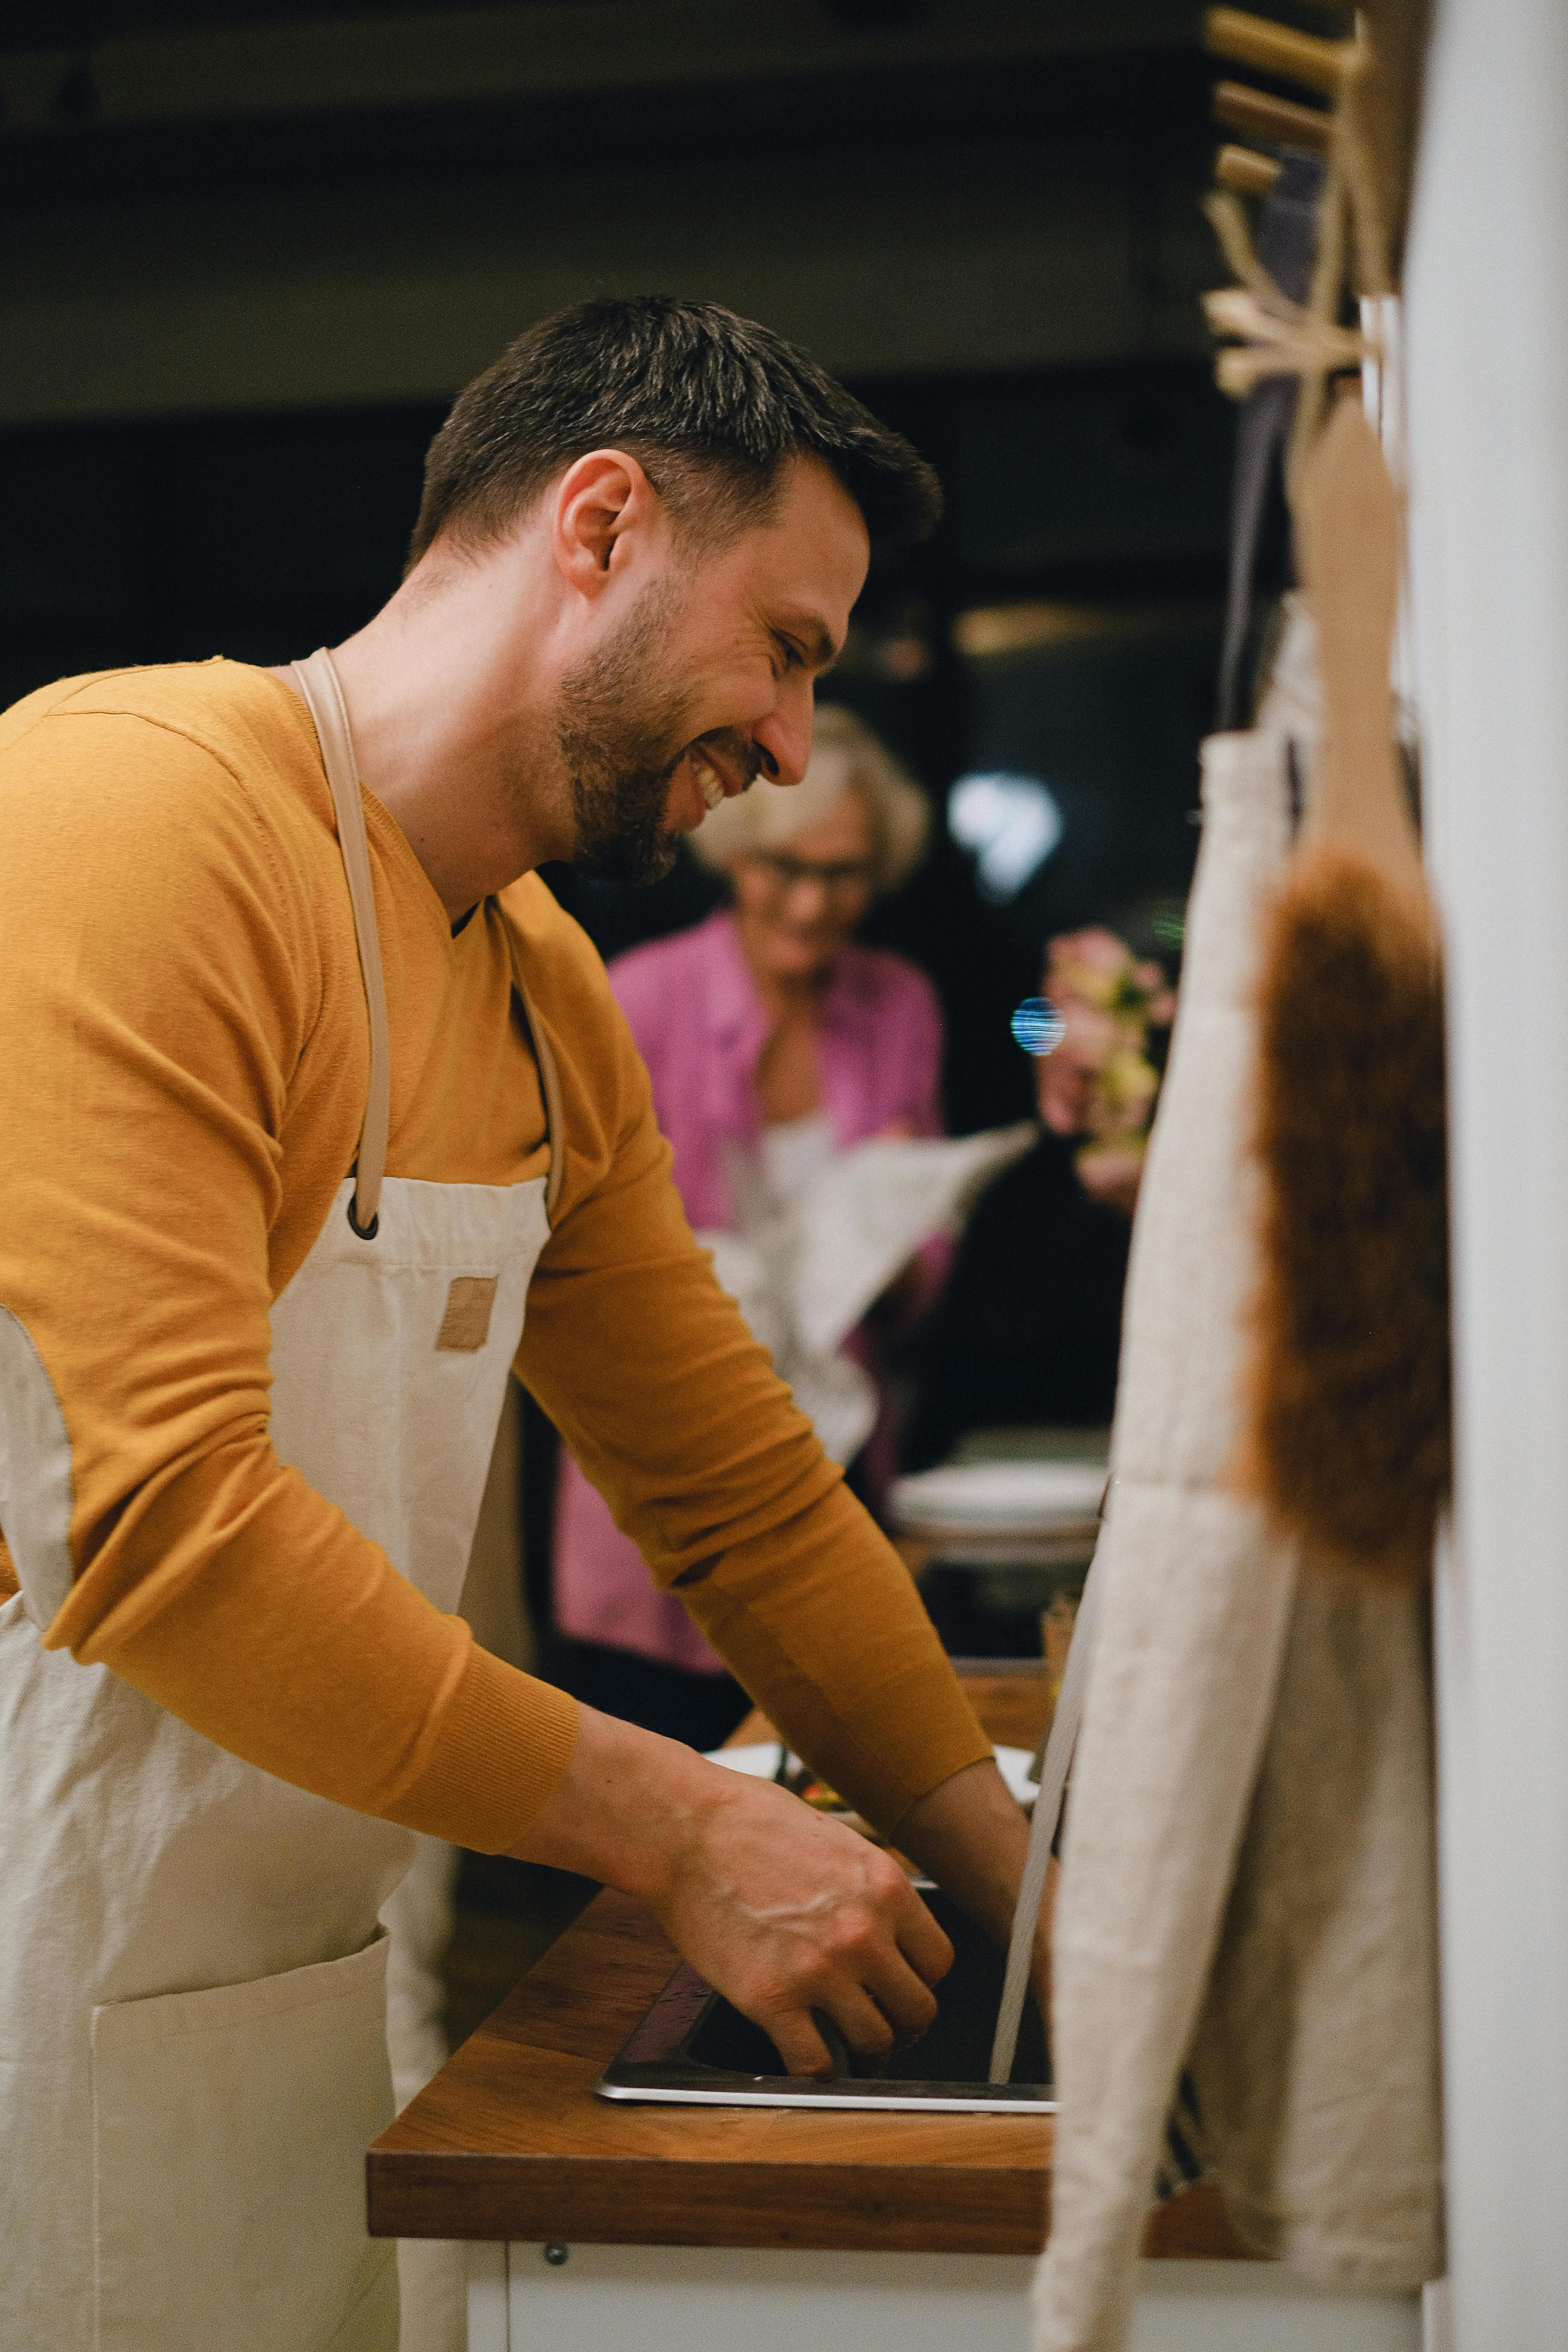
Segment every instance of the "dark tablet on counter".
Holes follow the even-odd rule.
[[[986,2080],[1005,1969],[1005,1956],[939,1888],[921,1885],[921,1894],[954,1946],[954,1966],[937,1989],[939,2016],[920,2041],[860,2073],[848,2064],[829,2078],[790,2076],[770,2038],[685,1965],[675,1972],[595,2087],[600,2097],[617,2101],[865,2111],[1045,2113],[1056,2109],[1041,2021],[1033,1998],[1026,2002],[1011,2082],[994,2085]]]

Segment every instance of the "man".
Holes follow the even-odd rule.
[[[698,1251],[678,1205],[643,1074],[593,951],[531,870],[549,857],[646,880],[721,797],[805,768],[814,678],[838,653],[873,542],[929,529],[938,495],[923,463],[793,347],[714,307],[648,299],[592,303],[531,330],[462,395],[432,447],[408,574],[391,604],[331,655],[273,674],[225,663],[66,681],[0,720],[0,1564],[16,1591],[1,1614],[0,2020],[8,2242],[0,2340],[16,2347],[355,2352],[395,2340],[395,2284],[360,2214],[362,2148],[388,2113],[377,1911],[406,1866],[411,1830],[569,1867],[642,1895],[693,1963],[771,2032],[792,2069],[826,2068],[815,2008],[865,2053],[924,2026],[949,1948],[892,1863],[785,1796],[577,1705],[477,1650],[454,1611],[510,1361],[647,1555],[794,1743],[1002,1935],[1022,1864],[1026,1831],[900,1564],[844,1487]]]

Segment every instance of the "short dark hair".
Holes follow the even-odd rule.
[[[833,472],[860,509],[874,548],[911,544],[928,536],[940,516],[942,497],[935,473],[908,441],[883,425],[797,345],[717,305],[663,296],[592,299],[533,325],[461,392],[427,452],[422,500],[405,568],[412,569],[441,533],[473,547],[499,538],[557,474],[593,448],[616,446],[636,457],[687,535],[706,542],[763,519],[777,492],[783,461],[797,455],[817,458]]]

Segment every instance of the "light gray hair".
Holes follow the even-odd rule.
[[[710,866],[726,874],[742,856],[779,847],[824,819],[849,791],[859,791],[869,810],[876,845],[877,889],[884,893],[899,887],[918,866],[925,854],[931,824],[930,803],[917,783],[864,722],[842,704],[826,704],[815,715],[813,749],[805,773],[796,786],[776,785],[760,776],[748,791],[710,813],[689,838],[698,856]]]

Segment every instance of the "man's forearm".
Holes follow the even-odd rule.
[[[998,1945],[1008,1944],[1029,1840],[1029,1822],[1013,1798],[994,1764],[982,1761],[955,1773],[910,1808],[895,1831],[893,1843],[953,1896]],[[1048,1999],[1049,1937],[1058,1876],[1054,1862],[1050,1868],[1035,1938],[1034,1983],[1043,2011]]]

